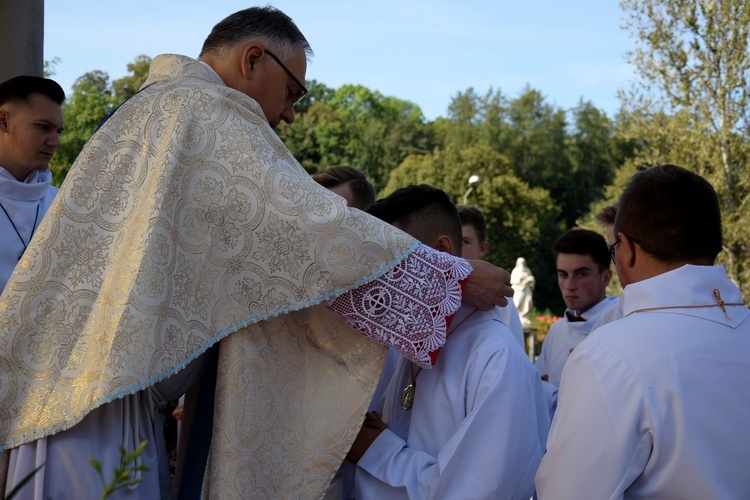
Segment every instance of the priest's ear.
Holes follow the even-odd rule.
[[[241,55],[241,69],[242,75],[245,79],[250,80],[257,68],[257,63],[265,54],[265,50],[260,46],[253,43],[248,43],[242,48]]]

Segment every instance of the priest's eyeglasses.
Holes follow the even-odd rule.
[[[306,88],[294,75],[282,62],[277,56],[267,49],[264,50],[271,58],[277,62],[280,66],[292,79],[295,83],[300,89],[299,93],[295,94],[292,101],[292,105],[296,105],[300,101],[308,94],[308,90]]]
[[[609,252],[612,263],[616,265],[615,258],[615,251],[616,247],[620,244],[622,240],[617,235],[615,243],[609,246],[608,247]],[[632,242],[640,245],[641,244],[639,240],[628,235],[624,235]]]

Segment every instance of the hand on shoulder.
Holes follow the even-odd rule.
[[[513,290],[509,284],[510,280],[510,274],[505,270],[482,260],[470,260],[473,271],[469,277],[464,292],[463,301],[481,310],[489,310],[496,306],[505,307],[508,303],[508,298],[513,296]]]

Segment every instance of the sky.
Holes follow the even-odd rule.
[[[493,88],[514,99],[528,86],[542,92],[550,104],[566,109],[576,106],[582,97],[613,117],[619,108],[617,90],[627,88],[634,75],[625,55],[635,44],[623,28],[623,14],[617,0],[274,0],[269,3],[290,15],[307,38],[315,53],[308,65],[306,80],[314,79],[334,89],[344,84],[360,84],[384,94],[417,103],[428,121],[446,115],[452,97],[472,86],[480,95]],[[153,57],[162,53],[175,53],[196,57],[211,27],[231,13],[258,4],[228,0],[211,2],[191,0],[131,0],[124,2],[106,2],[90,0],[45,0],[44,60],[60,58],[53,77],[69,92],[76,78],[91,70],[103,70],[114,80],[127,74],[127,64],[141,54]]]

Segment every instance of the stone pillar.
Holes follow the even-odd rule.
[[[0,0],[0,82],[4,81],[15,76],[26,75],[43,76],[44,4],[44,0]]]

